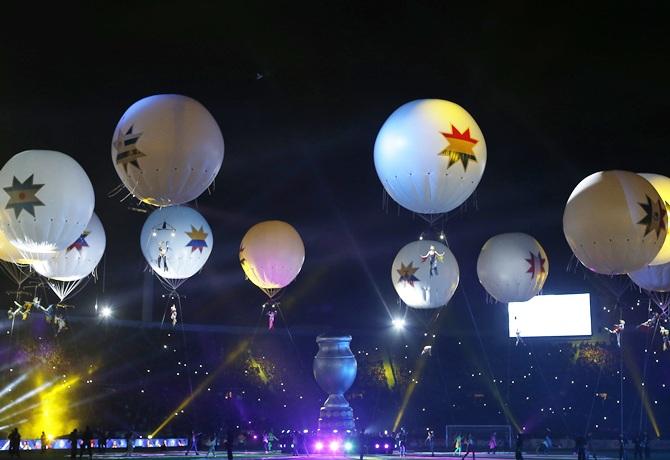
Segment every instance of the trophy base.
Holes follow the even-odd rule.
[[[320,431],[332,432],[334,430],[343,431],[355,429],[355,425],[353,411],[346,399],[341,395],[330,395],[323,407],[320,408],[320,416],[318,422],[318,427]]]

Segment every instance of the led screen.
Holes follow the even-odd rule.
[[[565,294],[563,295],[543,295],[537,296],[525,302],[512,302],[508,303],[509,325],[509,337],[516,337],[518,332],[521,337],[553,337],[576,336],[588,336],[592,335],[590,308],[590,294]]]

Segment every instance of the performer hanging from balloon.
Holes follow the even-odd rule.
[[[438,267],[437,262],[442,262],[444,257],[445,253],[439,253],[433,245],[431,245],[428,251],[425,255],[421,256],[422,262],[429,261],[430,268],[429,273],[430,277],[438,275]]]
[[[271,303],[267,302],[263,304],[263,310],[265,310],[268,317],[268,330],[272,330],[274,327],[275,318],[277,313],[279,304],[277,303]]]
[[[43,312],[45,316],[45,320],[46,322],[51,324],[53,322],[54,318],[53,310],[54,306],[53,304],[52,304],[45,308],[40,305],[39,307]]]
[[[56,335],[57,335],[64,330],[68,329],[67,323],[63,315],[57,313],[54,317],[54,324],[55,324],[57,328]]]
[[[17,305],[18,305],[16,309],[12,311],[11,307],[8,311],[8,317],[13,320],[16,316],[19,312],[20,313],[23,308],[21,305],[16,302],[13,302]]]
[[[618,347],[621,347],[621,334],[625,327],[625,321],[622,319],[610,329],[606,327],[604,329],[611,334],[617,335],[616,336],[616,338]]]
[[[164,273],[168,271],[167,259],[167,254],[170,249],[168,241],[160,241],[158,249],[158,255],[157,264],[160,269],[162,265]]]
[[[645,328],[649,329],[650,328],[654,328],[658,321],[660,316],[658,312],[655,312],[651,317],[644,322],[638,325],[637,328]]]
[[[34,297],[32,301],[25,301],[21,304],[14,300],[14,303],[17,307],[15,311],[10,310],[9,313],[10,318],[14,318],[18,314],[20,313],[23,321],[27,320],[27,319],[31,312],[33,307],[36,307],[43,310],[44,308],[41,306],[39,297]]]
[[[662,326],[660,326],[660,333],[662,340],[663,345],[662,346],[663,351],[666,351],[670,349],[670,330],[665,328]]]
[[[175,304],[173,304],[170,309],[171,312],[170,317],[173,327],[175,327],[177,323],[177,309]]]
[[[424,347],[421,353],[421,356],[425,355],[432,356],[432,346],[428,345],[430,346],[424,346]]]
[[[519,329],[517,329],[516,332],[516,341],[515,346],[518,346],[519,344],[520,343],[524,345],[524,346],[526,345],[522,338],[521,333]]]

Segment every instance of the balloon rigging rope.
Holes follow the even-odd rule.
[[[304,367],[302,358],[298,350],[299,350],[297,344],[296,344],[292,333],[281,307],[278,306],[277,309],[279,312],[290,340],[294,348],[294,350],[298,358],[298,361],[301,371],[304,371],[305,367]]]
[[[47,283],[62,302],[66,299],[69,299],[79,294],[86,286],[90,280],[90,276],[78,280],[67,282],[46,279]]]
[[[532,359],[537,367],[538,370],[543,383],[548,394],[551,395],[552,393],[547,382],[547,380],[539,360],[538,360],[533,348],[532,344],[527,345],[531,348],[531,353]],[[561,419],[567,432],[569,432],[570,428],[565,418],[565,415],[563,411],[560,412]]]
[[[653,333],[651,339],[647,345],[645,352],[645,358],[643,368],[642,379],[642,383],[645,384],[648,366],[650,355],[649,353],[653,346],[656,336],[657,330],[661,319],[660,314],[654,323],[653,329]],[[646,385],[642,388],[642,395],[640,403],[639,431],[643,430],[642,429],[643,411],[643,405],[642,401],[645,397]]]
[[[17,286],[17,290],[20,290],[22,284],[31,276],[31,272],[29,266],[25,271],[20,265],[9,262],[4,261],[0,261],[0,266],[5,274],[15,282]]]
[[[468,298],[465,288],[461,288],[461,292],[465,301],[469,314],[476,333],[476,335],[484,357],[490,378],[493,378],[493,374],[491,366],[481,335],[476,321]],[[509,405],[507,401],[501,403],[506,406]]]
[[[181,296],[175,289],[168,295],[168,303],[176,297],[177,308],[178,308],[180,320],[179,322],[184,350],[184,358],[187,363],[188,374],[188,383],[190,392],[190,396],[193,397],[193,388],[191,374],[190,364],[190,360],[189,356],[184,325],[184,319],[181,301]]]
[[[108,198],[112,198],[117,195],[124,189],[124,184],[122,183],[120,183],[111,190],[107,193]]]
[[[165,278],[152,269],[151,269],[154,274],[164,288],[170,292],[170,293],[175,292],[187,281],[187,278],[183,279]]]
[[[439,352],[434,354],[434,355],[432,353],[432,348],[431,350],[431,356],[432,356],[436,356],[435,357],[438,363],[438,372],[444,391],[445,397],[448,402],[449,398],[449,394],[447,384],[447,382],[444,376],[442,368],[442,363],[439,356]]]
[[[591,420],[594,407],[596,400],[595,395],[592,400],[585,427],[584,434],[586,436],[590,429]],[[599,366],[599,371],[597,379],[595,388],[596,390],[596,394],[599,393],[599,387],[603,370],[603,365]]]

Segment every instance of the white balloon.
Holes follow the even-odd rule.
[[[428,214],[445,213],[458,207],[472,194],[482,177],[487,159],[486,143],[478,125],[466,110],[452,102],[436,99],[424,99],[406,103],[391,114],[382,127],[377,137],[374,148],[374,161],[378,176],[389,195],[402,206],[417,213]]]
[[[222,164],[224,153],[224,141],[218,125],[208,110],[194,99],[182,95],[166,94],[147,97],[133,104],[124,114],[117,125],[112,142],[112,160],[118,174],[126,188],[137,198],[151,205],[160,206],[178,205],[194,200],[207,189],[214,180]]]
[[[36,272],[45,277],[53,280],[67,282],[79,280],[91,274],[102,258],[106,245],[106,235],[101,222],[97,215],[93,213],[89,222],[80,236],[64,250],[60,251],[55,257],[42,261],[36,261],[32,265]]]
[[[155,273],[161,277],[167,279],[183,280],[189,278],[201,270],[211,253],[213,242],[212,230],[203,216],[194,209],[184,206],[173,206],[157,209],[149,215],[142,229],[140,243],[143,255]]]
[[[643,177],[651,183],[651,184],[659,194],[666,208],[666,214],[670,204],[670,178],[661,175],[648,173],[640,173],[639,175]],[[659,252],[649,265],[658,265],[670,263],[670,238],[666,236],[663,246]]]
[[[522,233],[506,233],[497,235],[491,238],[483,245],[477,261],[477,272],[480,283],[493,298],[500,302],[524,302],[538,294],[542,288],[548,275],[549,267],[547,255],[541,245],[532,236]]]
[[[93,187],[86,173],[76,161],[66,154],[54,151],[38,150],[27,150],[13,156],[0,171],[0,196],[5,197],[0,200],[0,226],[6,237],[26,259],[45,259],[66,248],[79,237],[91,218],[95,202]]]
[[[421,309],[439,308],[447,304],[453,295],[459,283],[459,268],[456,260],[449,248],[440,242],[427,240],[419,240],[407,244],[399,251],[394,260],[391,271],[391,277],[395,290],[403,301],[410,307]]]
[[[639,287],[648,291],[662,292],[666,292],[670,291],[670,263],[659,265],[650,265],[628,274],[631,280]]]
[[[628,273],[642,268],[650,263],[660,251],[667,233],[667,218],[665,206],[658,193],[649,182],[635,173],[615,170],[595,173],[582,180],[573,191],[566,205],[563,218],[563,228],[566,239],[572,250],[581,263],[594,272],[608,275]]]

